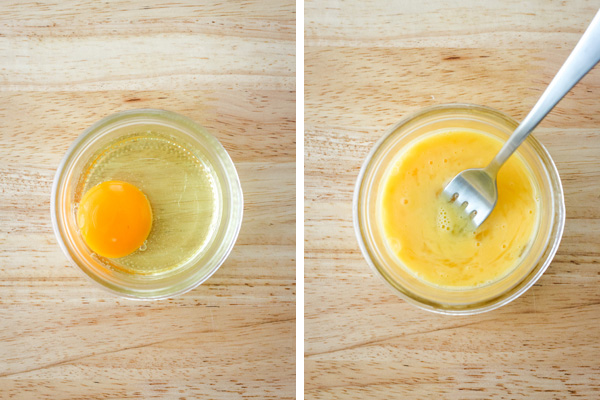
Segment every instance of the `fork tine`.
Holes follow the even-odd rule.
[[[495,204],[497,198],[497,194],[495,182],[485,171],[478,169],[470,169],[459,173],[442,191],[444,198],[458,208],[463,215],[470,220],[476,228],[488,217]]]

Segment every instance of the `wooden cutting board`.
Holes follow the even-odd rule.
[[[521,121],[564,61],[594,15],[599,4],[591,2],[449,1],[309,1],[305,3],[305,378],[306,399],[531,399],[599,398],[600,383],[600,67],[588,74],[535,131],[535,136],[548,148],[561,174],[567,211],[566,227],[560,249],[544,276],[523,296],[507,306],[482,315],[463,317],[438,316],[418,309],[397,298],[368,267],[359,250],[353,229],[351,205],[355,180],[367,152],[388,127],[407,114],[429,105],[456,102],[483,104],[500,110]]]
[[[35,3],[3,2],[0,15],[0,399],[174,399],[295,398],[295,3],[287,1],[204,2],[117,1],[101,2],[87,0]],[[180,113],[205,126],[227,149],[238,169],[245,197],[244,221],[238,241],[226,263],[206,283],[182,296],[162,301],[140,302],[117,298],[88,281],[63,255],[53,235],[50,217],[50,193],[54,173],[69,144],[88,126],[111,113],[134,108],[160,108]]]

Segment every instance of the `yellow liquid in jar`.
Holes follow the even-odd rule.
[[[510,273],[526,254],[539,226],[539,198],[537,185],[529,169],[520,156],[513,155],[500,170],[498,176],[498,202],[488,219],[475,231],[466,219],[462,218],[456,207],[441,199],[440,194],[445,185],[463,169],[485,167],[504,144],[498,139],[477,131],[445,131],[432,134],[409,145],[389,166],[383,184],[378,212],[385,239],[390,250],[413,275],[432,285],[449,288],[472,288],[491,283]]]
[[[204,251],[210,244],[217,226],[220,207],[218,184],[215,173],[212,167],[199,151],[188,147],[167,134],[153,131],[144,131],[122,137],[104,147],[93,157],[82,175],[76,198],[77,203],[88,190],[103,182],[112,181],[122,181],[133,185],[143,192],[149,200],[152,210],[152,227],[146,240],[142,246],[131,254],[118,258],[109,259],[96,254],[95,257],[109,267],[132,274],[155,275],[171,272],[185,265],[188,261]]]

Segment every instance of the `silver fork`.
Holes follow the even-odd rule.
[[[498,198],[496,181],[499,169],[540,122],[583,76],[587,74],[600,60],[600,11],[598,11],[587,29],[574,49],[544,92],[531,111],[513,133],[495,157],[487,167],[483,168],[468,169],[459,173],[444,189],[442,193],[443,198],[459,207],[473,223],[475,228],[479,227],[491,213],[496,204]]]

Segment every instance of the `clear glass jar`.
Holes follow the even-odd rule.
[[[562,236],[565,220],[565,210],[562,186],[558,172],[547,150],[531,135],[519,148],[518,152],[530,168],[540,190],[540,225],[529,252],[511,273],[499,280],[484,286],[464,289],[453,289],[434,286],[414,277],[389,250],[384,244],[385,237],[377,220],[377,206],[386,169],[397,153],[416,139],[433,131],[464,128],[484,132],[505,141],[519,124],[505,114],[490,108],[467,104],[448,104],[426,108],[398,122],[377,142],[367,157],[360,171],[354,192],[353,209],[354,225],[360,248],[369,265],[398,295],[414,305],[429,311],[445,314],[474,314],[492,310],[508,303],[522,294],[538,280],[551,262],[558,248]]]
[[[235,166],[223,146],[201,126],[186,117],[164,110],[143,109],[122,112],[108,116],[87,129],[74,141],[58,167],[53,184],[51,202],[51,213],[53,228],[59,244],[66,256],[91,279],[115,294],[132,299],[157,299],[169,297],[189,291],[209,278],[223,263],[233,248],[241,226],[243,211],[243,194]],[[94,255],[85,243],[78,229],[74,211],[76,197],[81,197],[81,178],[92,157],[112,142],[139,129],[163,131],[177,143],[183,143],[187,149],[209,163],[217,189],[218,209],[218,223],[212,233],[208,247],[188,260],[171,273],[152,275],[129,273],[114,268]]]

